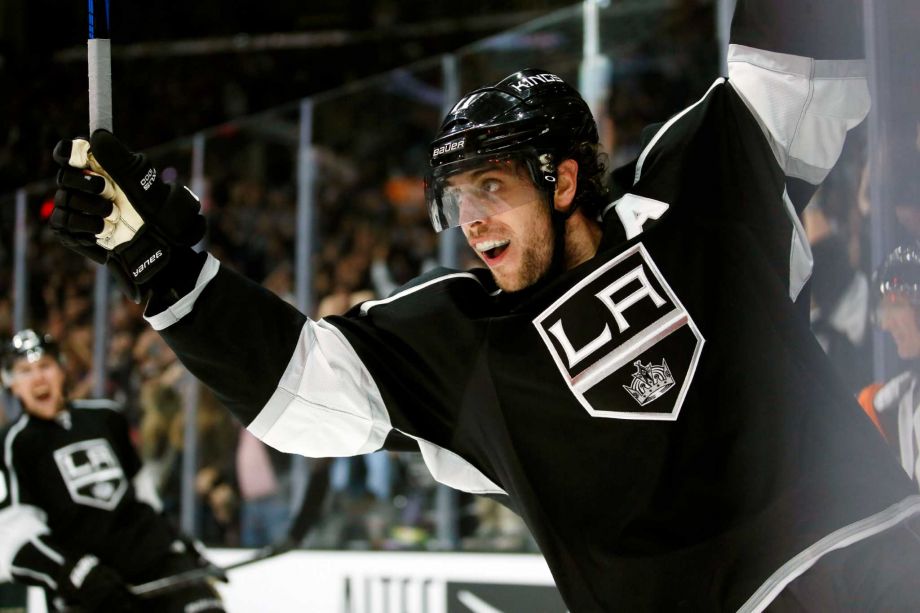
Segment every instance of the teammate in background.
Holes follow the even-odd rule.
[[[571,611],[893,611],[919,608],[920,541],[910,525],[920,514],[920,498],[864,414],[838,381],[807,323],[810,251],[797,215],[839,156],[846,132],[865,117],[868,107],[858,0],[743,0],[736,7],[727,81],[719,78],[697,103],[652,130],[638,160],[613,172],[614,194],[607,193],[595,122],[581,96],[554,73],[527,69],[463,97],[448,114],[431,148],[427,198],[435,230],[458,226],[487,269],[432,271],[387,299],[365,302],[344,315],[313,321],[208,255],[190,250],[204,232],[198,204],[186,189],[161,183],[145,156],[131,153],[107,131],[59,144],[54,153],[62,166],[51,223],[66,245],[108,266],[134,298],[147,300],[146,316],[184,362],[258,438],[281,450],[315,457],[356,455],[390,447],[393,432],[414,438],[435,478],[461,490],[499,497],[520,512],[540,547]],[[108,178],[85,174],[90,167],[107,172]]]
[[[162,597],[142,600],[132,596],[128,584],[145,582],[207,564],[190,541],[177,534],[157,509],[157,499],[141,500],[142,486],[132,482],[141,464],[129,438],[127,422],[108,400],[66,401],[65,376],[54,342],[28,329],[16,334],[2,356],[2,381],[22,403],[23,415],[0,432],[3,453],[0,457],[0,581],[11,580],[45,588],[50,610],[124,612],[224,611],[215,589],[203,582]]]
[[[883,384],[868,385],[859,395],[860,403],[893,449],[902,467],[916,485],[920,485],[920,379],[920,245],[912,243],[894,249],[876,271],[873,280],[873,289],[877,303],[875,319],[879,327],[890,335],[896,346],[898,356],[909,366],[906,370]]]
[[[814,265],[810,289],[812,300],[810,314],[811,328],[835,369],[839,374],[848,391],[855,394],[872,380],[871,367],[871,351],[868,346],[870,335],[870,301],[869,280],[865,274],[850,263],[845,238],[839,233],[831,232],[814,241],[810,241]]]

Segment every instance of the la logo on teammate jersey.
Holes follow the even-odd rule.
[[[571,391],[590,415],[597,417],[655,420],[676,420],[693,376],[704,341],[698,329],[654,263],[643,245],[639,243],[605,264],[578,283],[536,318],[533,322]]]
[[[54,458],[63,479],[72,498],[76,503],[110,511],[116,507],[127,490],[128,484],[122,468],[115,454],[107,440],[101,438],[77,442],[54,451]]]

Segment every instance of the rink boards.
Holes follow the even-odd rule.
[[[341,552],[295,551],[231,571],[229,584],[219,585],[229,613],[269,612],[278,613],[562,613],[566,611],[543,558],[539,555],[519,554],[418,553],[410,552]],[[213,550],[208,554],[218,565],[227,565],[253,555],[249,550]],[[30,596],[29,613],[44,611],[44,607],[32,605],[38,600]]]

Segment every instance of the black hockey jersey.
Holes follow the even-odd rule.
[[[55,574],[64,565],[90,552],[128,579],[146,572],[167,553],[176,536],[168,521],[149,504],[138,500],[132,480],[140,470],[140,461],[130,440],[126,421],[110,401],[88,400],[71,402],[54,420],[38,419],[25,414],[1,431],[2,453],[0,460],[0,579],[14,579],[56,590]]]
[[[415,439],[436,480],[466,491],[508,496],[534,534],[571,611],[762,611],[786,586],[828,552],[868,537],[920,511],[920,500],[857,404],[842,389],[797,304],[809,276],[811,255],[796,209],[835,163],[847,131],[864,119],[869,104],[862,65],[819,48],[808,58],[780,35],[774,51],[764,51],[772,24],[760,14],[756,26],[738,27],[729,55],[729,80],[718,79],[700,100],[655,130],[636,162],[615,173],[620,195],[604,212],[604,239],[595,258],[530,290],[507,296],[496,289],[486,271],[435,271],[387,299],[363,303],[344,316],[313,323],[268,292],[207,260],[193,293],[149,319],[183,360],[259,438],[280,450],[314,456],[359,454],[379,449],[394,429]],[[805,16],[816,18],[813,3],[790,3]],[[852,11],[826,1],[820,11]],[[786,2],[763,2],[760,11]]]

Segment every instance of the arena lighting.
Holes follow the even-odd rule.
[[[43,201],[39,209],[39,215],[41,220],[45,221],[49,219],[54,208],[54,199],[50,197]]]

